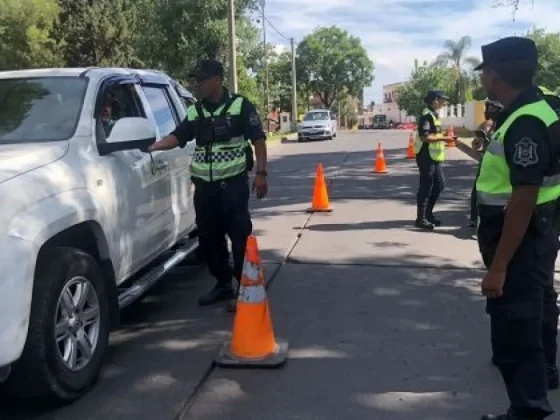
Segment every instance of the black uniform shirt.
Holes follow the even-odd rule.
[[[257,141],[267,139],[263,129],[263,124],[254,105],[248,99],[243,98],[241,114],[241,120],[243,121],[245,138],[251,140],[253,144]],[[198,123],[194,121],[189,121],[186,117],[171,134],[178,138],[180,147],[184,147],[187,143],[195,138]],[[224,94],[219,103],[214,103],[204,100],[202,102],[206,110],[211,113],[215,111],[229,100],[230,94],[224,87]]]
[[[538,186],[542,185],[543,179],[549,172],[552,166],[551,157],[551,144],[547,130],[544,124],[536,118],[531,116],[520,116],[512,123],[503,140],[505,157],[510,170],[510,182],[513,187],[517,186],[532,185]],[[478,230],[478,240],[481,247],[490,250],[495,248],[499,241],[503,226],[505,211],[502,206],[479,205],[479,212],[480,222]],[[525,105],[539,101],[542,97],[536,87],[531,87],[520,94],[512,104],[500,114],[496,121],[496,132],[509,116],[515,111]],[[548,213],[553,206],[546,205],[536,211]],[[529,230],[536,228],[533,223],[529,226]]]

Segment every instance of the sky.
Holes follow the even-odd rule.
[[[472,38],[472,46],[466,55],[480,57],[480,46],[507,35],[522,35],[535,26],[554,32],[560,32],[560,0],[522,0],[522,5],[514,17],[512,9],[507,7],[493,8],[494,0],[280,0],[266,0],[265,11],[268,20],[282,35],[267,24],[267,42],[290,46],[285,37],[292,37],[298,42],[317,27],[336,25],[361,38],[362,42],[375,66],[374,83],[364,91],[365,103],[372,101],[380,102],[382,95],[382,85],[408,80],[415,59],[431,61],[442,51],[445,40],[458,40],[461,36],[468,35]]]

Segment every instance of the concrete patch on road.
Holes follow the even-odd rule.
[[[265,419],[269,420],[302,419],[450,420],[470,420],[486,412],[507,407],[507,399],[497,371],[490,364],[489,327],[478,285],[483,272],[464,270],[384,268],[287,264],[281,271],[270,293],[273,320],[278,334],[291,342],[290,360],[282,370],[217,370],[205,386],[187,418],[192,420],[235,419]]]
[[[408,204],[393,200],[375,199],[370,201],[358,200],[346,200],[338,201],[333,204],[334,210],[330,215],[313,215],[290,259],[295,262],[312,263],[353,264],[403,266],[465,268],[482,268],[481,260],[474,234],[474,229],[466,227],[467,203],[459,202],[447,202],[437,206],[438,215],[446,225],[431,232],[420,231],[413,226],[415,215],[415,204],[410,200]]]

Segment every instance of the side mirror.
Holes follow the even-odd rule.
[[[155,129],[147,119],[136,117],[125,117],[117,121],[114,125],[109,136],[104,143],[98,143],[98,151],[101,156],[107,155],[117,151],[132,150],[136,149],[147,153],[148,147],[156,141],[156,134]]]

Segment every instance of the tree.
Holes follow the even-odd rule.
[[[134,67],[139,65],[134,46],[135,34],[138,27],[138,15],[134,0],[59,0],[60,8],[60,14],[58,22],[53,31],[53,36],[62,46],[62,54],[65,64],[70,67],[104,66],[127,67]]]
[[[47,67],[60,65],[61,61],[57,55],[57,44],[49,35],[59,13],[59,9],[56,0],[0,0],[0,44],[1,48],[0,59],[0,70]]]
[[[447,66],[450,67],[454,75],[454,88],[449,93],[451,103],[455,104],[464,103],[470,87],[472,69],[480,63],[480,59],[473,57],[466,57],[466,54],[471,45],[471,38],[468,36],[463,36],[457,41],[449,40],[445,41],[444,45],[445,51],[436,58],[435,65]]]
[[[298,70],[299,83],[309,86],[311,91],[317,93],[326,108],[330,108],[339,93],[346,89],[349,94],[355,96],[359,95],[361,91],[372,83],[373,79],[374,64],[369,58],[366,51],[358,37],[351,36],[348,32],[334,26],[324,28],[320,28],[304,38],[297,48]]]
[[[186,81],[190,69],[200,60],[206,58],[219,59],[226,63],[228,47],[227,8],[227,2],[220,0],[138,0],[137,6],[143,19],[137,32],[135,43],[139,57],[145,67],[163,69],[174,77],[182,81]],[[253,0],[235,1],[236,7],[237,33],[238,39],[246,65],[252,65],[244,50],[246,35],[251,33],[254,38],[258,31],[251,31],[245,13],[253,4]]]
[[[537,84],[542,85],[553,91],[560,90],[560,33],[547,33],[542,29],[534,29],[527,34],[536,44],[539,55],[539,63],[535,81]]]
[[[425,106],[423,99],[427,92],[432,89],[440,89],[447,92],[453,88],[455,80],[453,71],[448,68],[430,65],[425,61],[421,66],[416,59],[409,81],[397,91],[397,102],[400,109],[406,111],[409,116],[419,116],[422,110]]]

